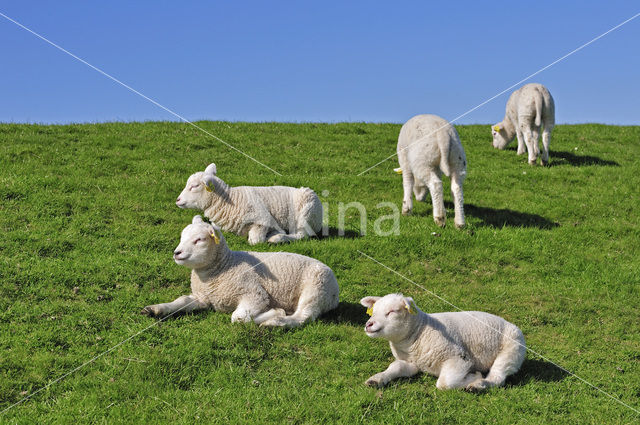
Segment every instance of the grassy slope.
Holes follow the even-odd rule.
[[[110,423],[274,422],[454,422],[543,423],[555,420],[572,423],[636,422],[639,416],[530,352],[521,372],[508,381],[508,386],[479,396],[457,391],[439,392],[429,375],[401,381],[380,392],[361,385],[366,378],[387,367],[392,357],[385,341],[368,339],[361,328],[367,317],[357,303],[361,296],[401,291],[414,297],[424,311],[448,311],[451,307],[358,254],[363,251],[463,309],[489,310],[521,326],[530,347],[640,410],[639,236],[640,128],[593,125],[557,126],[553,133],[551,168],[530,167],[513,150],[497,151],[490,147],[488,126],[458,126],[469,163],[465,194],[468,229],[457,231],[450,222],[442,231],[432,222],[430,204],[417,203],[412,217],[402,217],[400,236],[378,237],[373,234],[373,221],[390,210],[375,208],[380,201],[401,202],[401,178],[392,172],[395,157],[358,178],[358,173],[394,152],[399,125],[347,124],[261,124],[200,122],[203,127],[283,174],[281,178],[188,126],[176,123],[122,123],[66,126],[0,125],[0,410],[14,402],[155,322],[137,314],[142,305],[168,301],[188,291],[188,270],[173,263],[170,255],[193,212],[176,209],[174,201],[190,173],[215,160],[221,177],[231,184],[311,186],[319,193],[326,189],[332,225],[337,226],[337,202],[361,201],[369,211],[367,237],[312,239],[282,247],[257,246],[257,250],[289,250],[319,258],[333,268],[342,287],[340,310],[300,330],[286,331],[230,324],[229,315],[207,313],[183,317],[154,326],[3,415],[0,423],[68,423],[72,421]],[[227,234],[232,249],[250,249],[244,239]],[[346,227],[358,229],[358,216],[350,213]]]

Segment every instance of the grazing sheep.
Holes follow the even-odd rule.
[[[518,371],[525,357],[526,349],[523,335],[519,328],[503,319],[492,314],[474,311],[466,312],[453,312],[426,314],[417,308],[412,298],[397,294],[390,294],[381,298],[369,296],[362,299],[361,303],[372,317],[366,324],[365,331],[369,337],[382,337],[390,341],[391,350],[396,360],[383,372],[375,374],[366,381],[366,385],[382,387],[396,378],[412,376],[422,371],[438,377],[436,387],[441,390],[459,388],[475,391],[480,391],[490,387],[503,385],[506,377]]]
[[[295,327],[314,320],[320,315],[338,306],[339,288],[332,270],[320,261],[294,253],[278,252],[261,253],[230,250],[219,228],[203,221],[198,214],[182,232],[180,242],[173,255],[175,262],[191,269],[191,295],[183,296],[169,303],[146,306],[141,313],[160,318],[180,312],[189,312],[210,309],[227,313],[232,311],[231,322],[253,322],[266,326]]]
[[[263,242],[277,243],[297,240],[314,235],[321,230],[323,212],[321,202],[313,190],[303,187],[298,189],[291,187],[279,186],[257,187],[247,186],[231,187],[216,176],[216,166],[212,163],[202,172],[198,172],[190,176],[184,189],[175,202],[179,208],[203,210],[205,216],[219,225],[224,230],[248,237],[248,242],[252,245]]]
[[[532,83],[524,86],[512,93],[507,103],[505,118],[499,123],[492,126],[493,144],[494,148],[503,149],[516,137],[518,142],[517,155],[525,153],[525,145],[528,152],[528,163],[535,166],[539,152],[538,136],[543,125],[542,138],[543,150],[541,160],[543,166],[549,163],[549,147],[552,131],[555,124],[555,108],[554,101],[547,88],[540,84]]]
[[[443,187],[441,177],[443,173],[451,178],[451,189],[454,201],[455,223],[456,227],[461,228],[465,225],[462,184],[466,176],[466,155],[454,126],[438,116],[425,114],[413,117],[402,126],[398,140],[397,151],[400,168],[393,170],[403,175],[403,185],[404,193],[402,213],[406,215],[411,213],[413,205],[411,195],[412,191],[418,201],[423,201],[426,197],[427,187],[430,192],[432,201],[434,222],[443,228],[445,224],[445,210],[443,198]]]

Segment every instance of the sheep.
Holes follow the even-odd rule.
[[[306,187],[298,188],[279,186],[257,187],[247,186],[231,187],[216,175],[216,165],[212,163],[202,172],[197,172],[189,177],[185,187],[176,200],[176,206],[185,209],[198,209],[203,211],[206,217],[220,225],[223,230],[247,237],[250,245],[264,242],[277,243],[293,241],[316,235],[322,228],[323,209],[322,204],[314,191]]]
[[[380,388],[396,378],[413,376],[421,371],[438,377],[436,386],[439,390],[461,388],[470,391],[481,391],[493,386],[503,386],[506,377],[518,371],[525,357],[526,351],[525,340],[520,329],[502,318],[488,313],[475,311],[426,314],[418,308],[412,298],[397,294],[390,294],[383,297],[367,296],[360,301],[372,317],[366,322],[365,331],[370,338],[381,337],[388,340],[395,360],[386,370],[370,377],[364,384]]]
[[[230,250],[218,226],[204,222],[201,216],[196,215],[188,226],[182,231],[180,242],[173,254],[174,261],[191,269],[191,294],[180,297],[173,302],[146,306],[141,313],[160,319],[178,313],[185,313],[210,309],[226,313],[232,312],[231,322],[254,322],[263,326],[297,327],[336,307],[339,301],[339,287],[333,272],[328,266],[319,261],[299,254],[283,252],[269,252],[261,253]]]
[[[455,226],[461,229],[465,224],[462,184],[466,176],[466,156],[458,135],[454,127],[444,119],[434,115],[425,114],[415,116],[406,122],[401,128],[398,140],[397,151],[400,168],[394,169],[395,172],[402,174],[404,194],[402,208],[402,212],[405,216],[411,213],[413,206],[411,193],[413,192],[418,201],[425,201],[427,188],[430,192],[433,206],[433,217],[437,225],[444,227],[446,214],[443,197],[442,173],[451,178],[451,189],[454,200]]]
[[[543,149],[541,160],[542,166],[549,165],[549,146],[551,138],[551,133],[555,124],[555,106],[553,98],[547,88],[540,84],[530,83],[513,92],[508,100],[504,119],[499,123],[492,126],[493,144],[494,148],[503,150],[516,136],[518,143],[517,154],[520,155],[528,151],[528,161],[530,165],[535,165],[539,154],[538,136],[543,125],[542,138]]]

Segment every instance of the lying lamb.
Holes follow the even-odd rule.
[[[366,381],[367,386],[383,387],[393,379],[412,376],[420,372],[425,372],[438,377],[436,387],[441,390],[459,388],[475,391],[481,391],[490,387],[503,385],[506,377],[518,371],[525,357],[526,349],[523,335],[519,328],[503,319],[488,313],[474,311],[426,314],[417,308],[413,300],[400,294],[391,294],[381,297],[367,296],[360,301],[372,318],[366,323],[365,331],[369,337],[382,337],[390,341],[391,350],[396,360],[383,372],[375,374]]]
[[[183,296],[169,303],[146,306],[141,313],[160,318],[177,313],[211,309],[223,312],[232,312],[231,322],[253,322],[266,326],[295,327],[314,320],[320,315],[338,306],[339,288],[332,270],[320,261],[298,254],[281,252],[267,253],[230,251],[218,226],[204,222],[198,214],[182,232],[180,242],[174,253],[175,262],[192,269],[191,278],[191,295]]]
[[[451,189],[454,200],[455,224],[458,228],[464,227],[465,221],[463,206],[463,192],[462,185],[466,175],[466,156],[455,128],[445,120],[435,115],[419,115],[412,118],[403,125],[400,131],[397,148],[398,157],[400,168],[394,170],[403,175],[403,185],[404,193],[402,213],[406,215],[411,213],[413,205],[411,195],[412,191],[418,201],[423,201],[426,197],[426,190],[429,189],[432,200],[434,221],[442,228],[445,224],[445,210],[443,198],[443,186],[441,178],[443,173],[451,178]]]
[[[502,122],[492,126],[493,144],[494,148],[503,149],[516,137],[518,142],[517,155],[525,153],[525,144],[528,151],[528,163],[535,166],[539,152],[539,145],[538,141],[541,125],[543,126],[542,138],[543,150],[541,161],[543,166],[549,163],[549,148],[551,133],[555,124],[555,108],[554,101],[547,88],[540,84],[532,83],[524,86],[512,93],[507,103],[505,116]]]
[[[184,189],[176,200],[177,207],[203,210],[206,217],[220,225],[223,230],[246,236],[250,245],[267,241],[273,243],[292,241],[315,235],[321,230],[323,212],[321,202],[313,190],[304,187],[299,189],[281,186],[257,187],[247,186],[231,187],[216,176],[216,166],[212,163],[202,172],[198,172],[190,176]]]

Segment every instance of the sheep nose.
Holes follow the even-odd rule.
[[[176,258],[178,256],[183,252],[180,250],[175,250],[173,254]]]
[[[372,327],[373,326],[373,322],[374,321],[370,320],[366,322],[365,329],[368,329]]]
[[[179,196],[176,201],[176,203],[180,203],[181,199]]]

